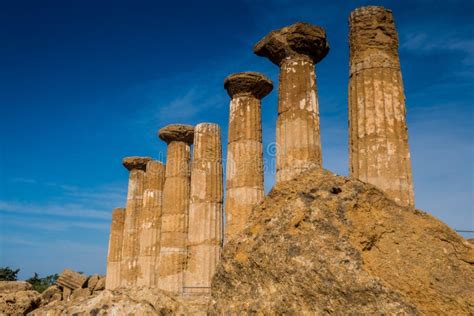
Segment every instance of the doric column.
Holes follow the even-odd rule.
[[[112,222],[110,228],[107,262],[106,281],[106,289],[112,290],[120,286],[120,269],[122,254],[122,244],[124,227],[125,213],[125,208],[115,208],[112,213]]]
[[[160,254],[158,270],[159,279],[157,284],[159,288],[177,293],[181,293],[184,283],[184,273],[186,262],[186,247],[188,227],[189,193],[190,195],[190,146],[193,142],[194,128],[188,125],[169,125],[159,130],[159,137],[168,144],[165,181],[163,195],[163,199]]]
[[[148,157],[128,157],[123,159],[123,164],[129,171],[129,178],[127,198],[124,225],[124,230],[122,246],[122,256],[120,273],[121,287],[130,287],[135,286],[140,269],[137,263],[139,252],[139,246],[137,221],[138,217],[142,210],[143,202],[143,194],[146,165],[152,159]]]
[[[278,30],[272,31],[255,45],[254,50],[255,54],[266,57],[280,68],[279,98],[278,105],[277,133],[276,137],[277,149],[276,159],[277,167],[276,182],[290,180],[300,173],[312,168],[322,166],[322,159],[320,135],[319,113],[315,69],[315,64],[324,58],[329,50],[324,29],[305,23],[297,23]]]
[[[244,72],[231,75],[225,79],[224,86],[231,98],[230,107],[226,172],[226,218],[225,235],[227,240],[239,232],[245,225],[254,206],[263,200],[264,194],[263,158],[262,139],[261,114],[261,99],[271,92],[273,86],[271,81],[261,74],[252,72]]]
[[[221,134],[220,127],[216,124],[202,123],[195,126],[194,134],[193,159],[191,171],[191,187],[189,217],[188,248],[188,259],[185,277],[185,283],[184,294],[210,294],[211,280],[220,257],[220,253],[222,242],[222,224],[223,180]]]
[[[159,161],[152,160],[147,163],[144,183],[143,206],[138,218],[139,253],[138,260],[138,265],[140,269],[137,280],[137,286],[152,286],[156,285],[156,277],[155,273],[160,246],[160,235],[161,221],[162,201],[163,189],[165,177],[165,166]]]
[[[402,205],[409,206],[414,206],[414,197],[411,164],[406,119],[405,99],[398,52],[398,37],[391,11],[381,7],[370,6],[359,8],[353,11],[349,17],[350,35],[349,121],[350,149],[350,176],[375,185],[385,191],[389,196]]]

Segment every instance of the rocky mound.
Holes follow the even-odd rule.
[[[22,281],[0,281],[0,315],[24,315],[39,306],[41,301],[41,297],[39,293],[33,290],[32,284]]]
[[[314,170],[295,180],[283,183],[274,188],[262,204],[253,210],[253,216],[244,232],[226,244],[221,262],[213,281],[211,313],[217,314],[242,312],[278,314],[282,313],[351,314],[433,314],[472,315],[474,308],[474,247],[439,220],[419,210],[401,207],[372,185],[334,175],[326,171]]]
[[[142,287],[134,289],[122,289],[115,291],[106,290],[96,293],[91,296],[74,298],[68,301],[59,301],[38,309],[27,315],[36,316],[49,316],[72,315],[78,316],[101,315],[206,315],[208,299],[199,297],[193,298],[178,298],[167,292],[156,289]]]

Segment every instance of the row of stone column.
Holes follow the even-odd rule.
[[[350,25],[349,133],[350,176],[375,185],[384,190],[389,196],[402,205],[410,206],[414,205],[413,185],[405,113],[405,102],[398,55],[398,39],[391,11],[381,7],[363,7],[352,12],[349,19]],[[315,64],[322,60],[327,54],[329,49],[325,31],[321,28],[307,23],[297,23],[278,30],[272,31],[254,46],[255,54],[266,57],[280,68],[277,124],[276,129],[276,182],[291,180],[306,170],[322,166],[319,113],[315,68]],[[272,90],[272,82],[262,74],[251,72],[232,74],[225,81],[224,85],[231,97],[228,140],[226,178],[226,239],[230,238],[243,229],[251,213],[252,208],[262,200],[264,195],[262,137],[260,100]]]
[[[123,161],[130,172],[129,192],[125,211],[115,209],[110,241],[119,244],[120,226],[123,221],[124,237],[118,247],[109,249],[110,263],[121,262],[110,266],[112,278],[121,280],[110,283],[123,286],[137,285],[156,285],[170,291],[206,292],[219,257],[222,240],[222,160],[219,126],[213,124],[200,124],[195,128],[184,125],[170,125],[160,130],[159,135],[168,145],[166,172],[163,165],[148,158],[135,158]],[[352,12],[349,19],[350,30],[349,129],[350,176],[373,184],[379,187],[400,204],[409,206],[414,204],[412,177],[405,113],[405,102],[398,55],[398,38],[391,11],[380,7],[363,7]],[[293,179],[307,170],[322,167],[319,113],[315,65],[328,54],[329,47],[324,29],[307,23],[298,23],[271,32],[254,46],[255,54],[266,57],[280,68],[276,144],[276,183]],[[225,236],[227,240],[238,234],[247,223],[252,210],[264,197],[263,158],[261,115],[261,99],[270,93],[273,88],[272,82],[262,74],[251,72],[231,74],[223,83],[231,99],[230,106],[227,153],[225,206],[226,214]],[[190,148],[194,142],[194,158],[190,168]],[[155,170],[149,174],[154,180],[146,181],[149,170]]]
[[[222,153],[220,128],[216,124],[202,123],[194,127],[187,125],[169,125],[159,131],[159,137],[168,144],[166,167],[160,162],[147,157],[129,157],[124,159],[123,164],[130,171],[126,208],[113,210],[108,254],[106,288],[111,289],[119,287],[148,286],[157,286],[162,289],[178,293],[188,288],[193,292],[208,293],[210,286],[210,281],[220,256],[222,236]],[[191,166],[191,146],[194,142],[194,158]]]

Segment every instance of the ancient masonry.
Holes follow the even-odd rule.
[[[108,253],[107,260],[107,268],[106,273],[107,277],[106,288],[111,290],[120,286],[120,270],[122,254],[122,245],[125,215],[125,208],[115,208],[112,213],[112,221],[110,229],[110,233]]]
[[[226,241],[239,232],[245,225],[253,207],[264,199],[264,182],[261,113],[261,99],[271,92],[273,86],[271,81],[261,74],[252,72],[245,72],[231,75],[225,79],[224,86],[231,98],[230,107],[227,152],[226,177]]]
[[[151,286],[156,284],[156,280],[155,267],[157,266],[158,256],[160,250],[161,216],[163,196],[163,190],[165,179],[165,166],[159,161],[152,160],[147,163],[144,182],[143,203],[142,210],[138,217],[138,234],[139,244],[138,265],[140,268],[137,277],[137,286]]]
[[[219,260],[222,240],[223,177],[222,162],[221,129],[217,124],[203,123],[196,125],[194,133],[193,158],[191,172],[191,186],[187,248],[188,254],[185,275],[185,285],[183,290],[184,294],[206,294],[210,292],[211,280]]]
[[[186,249],[187,245],[188,219],[190,188],[190,162],[191,156],[190,147],[193,142],[194,134],[194,130],[193,126],[185,125],[169,125],[159,130],[159,137],[167,143],[167,157],[165,181],[163,194],[164,198],[162,210],[161,236],[160,247],[157,286],[162,289],[177,293],[181,293],[184,283],[184,273],[186,265],[187,253]]]
[[[123,164],[129,171],[129,180],[126,206],[124,224],[124,237],[122,244],[122,249],[120,271],[120,285],[125,287],[136,286],[137,276],[140,271],[137,262],[139,251],[138,229],[137,228],[138,217],[143,205],[143,193],[146,164],[152,159],[148,157],[128,157],[123,159]]]
[[[395,27],[392,12],[382,7],[375,7],[371,6],[354,10],[349,17],[350,31],[349,39],[350,43],[350,68],[349,91],[350,176],[375,185],[384,190],[389,196],[402,205],[414,206],[414,196],[406,118],[405,98],[398,54],[398,37]]]
[[[316,83],[315,64],[322,60],[328,53],[329,47],[324,29],[307,23],[297,23],[290,26],[271,32],[255,45],[254,51],[257,55],[266,57],[272,62],[280,67],[280,77],[276,142],[277,146],[277,170],[276,178],[277,182],[289,180],[301,173],[312,168],[322,166],[322,159],[320,135],[319,108]]]
[[[106,283],[107,290],[122,287],[153,286],[182,295],[209,295],[212,278],[217,266],[224,241],[233,238],[245,228],[252,211],[264,198],[264,171],[261,114],[261,100],[273,90],[273,83],[261,73],[243,72],[229,75],[223,83],[231,99],[230,104],[226,169],[225,217],[223,207],[223,183],[221,130],[217,124],[203,123],[194,126],[175,124],[159,129],[159,138],[167,143],[166,165],[147,157],[127,157],[122,162],[129,171],[129,181],[126,208],[113,210],[110,233]],[[377,185],[401,205],[414,206],[414,197],[405,116],[405,102],[398,53],[398,39],[391,11],[380,7],[365,7],[354,10],[349,17],[350,31],[349,125],[350,176]],[[280,68],[276,145],[277,149],[276,182],[287,181],[310,169],[322,167],[322,161],[315,65],[327,55],[329,48],[325,32],[322,28],[305,23],[297,23],[271,32],[255,45],[254,51],[257,55],[266,57]],[[72,288],[82,281],[72,276],[60,281]]]

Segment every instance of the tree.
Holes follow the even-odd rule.
[[[17,279],[17,275],[20,270],[21,269],[18,269],[14,270],[7,266],[8,267],[4,267],[0,268],[0,281],[16,281]]]
[[[55,283],[59,276],[58,274],[49,275],[45,277],[41,278],[39,277],[38,273],[35,272],[33,277],[30,278],[26,280],[28,283],[32,284],[34,290],[35,290],[40,293],[41,293],[49,287]]]

